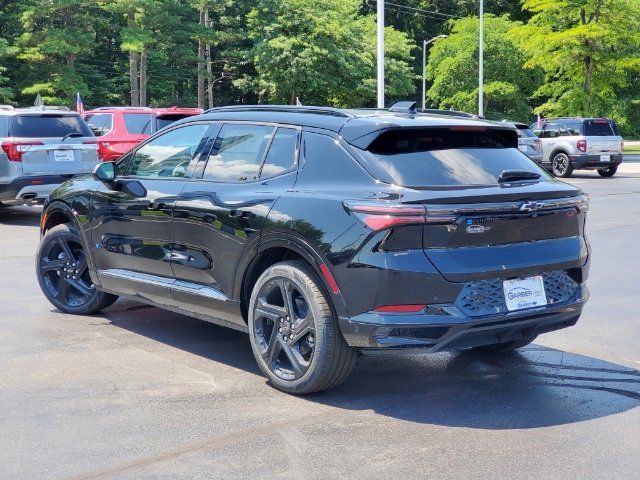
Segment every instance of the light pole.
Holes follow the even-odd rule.
[[[447,35],[442,34],[432,38],[429,40],[423,40],[422,65],[422,110],[426,109],[425,108],[426,96],[426,46],[431,43],[440,38],[447,38]]]
[[[377,15],[376,19],[377,25],[377,108],[384,109],[384,95],[385,91],[384,80],[385,77],[384,72],[384,52],[385,54],[384,45],[384,0],[377,0]]]
[[[479,78],[478,101],[478,115],[482,118],[484,115],[483,83],[483,71],[484,49],[483,41],[484,33],[484,1],[480,0],[479,27]]]

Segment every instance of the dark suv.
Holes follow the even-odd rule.
[[[248,332],[259,367],[277,388],[300,395],[340,384],[352,370],[358,350],[420,348],[427,352],[469,348],[502,353],[531,343],[540,334],[575,324],[586,301],[589,247],[583,232],[588,201],[579,189],[555,179],[519,151],[516,130],[480,120],[416,113],[413,105],[404,103],[387,110],[344,110],[316,107],[252,106],[219,108],[179,121],[150,138],[116,162],[99,164],[92,175],[72,179],[52,194],[43,210],[36,272],[43,292],[54,306],[67,313],[90,314],[111,305],[119,295]]]

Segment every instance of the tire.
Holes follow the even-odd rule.
[[[573,169],[569,157],[566,153],[562,152],[557,152],[554,156],[551,163],[552,168],[552,172],[554,176],[559,177],[566,178],[571,176]]]
[[[599,169],[597,170],[599,175],[606,178],[613,177],[617,171],[618,167],[618,165],[614,165],[605,169]]]
[[[331,388],[343,382],[352,371],[355,365],[356,352],[347,345],[340,331],[335,314],[316,274],[309,265],[301,261],[287,261],[270,266],[258,279],[251,294],[248,316],[250,339],[253,352],[259,367],[275,388],[288,393],[302,395]]]
[[[84,247],[81,239],[76,230],[69,224],[63,224],[55,227],[46,232],[42,238],[36,254],[36,273],[41,290],[52,305],[62,312],[73,314],[86,315],[95,313],[113,304],[119,297],[97,290],[90,279]]]
[[[508,353],[523,347],[533,342],[537,337],[537,335],[529,335],[531,336],[526,336],[520,339],[507,342],[481,346],[473,348],[473,350],[478,352],[485,353]]]

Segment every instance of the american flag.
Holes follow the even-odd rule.
[[[83,102],[81,96],[79,92],[77,92],[76,105],[76,110],[82,117],[84,114],[84,107]]]
[[[544,123],[544,122],[539,113],[537,115],[537,121],[536,123],[538,128],[542,128]]]

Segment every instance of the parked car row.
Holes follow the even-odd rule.
[[[66,180],[78,174],[90,173],[99,161],[115,160],[152,134],[176,121],[186,117],[202,113],[202,109],[188,108],[103,107],[86,112],[85,118],[65,107],[46,106],[19,108],[4,105],[0,107],[0,205],[11,205],[44,201],[52,190]]]

